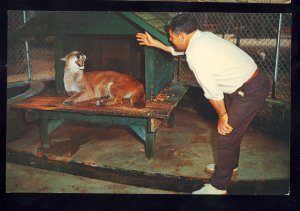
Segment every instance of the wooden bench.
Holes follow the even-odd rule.
[[[170,85],[163,89],[155,98],[148,102],[147,100],[146,107],[142,109],[138,109],[130,106],[128,100],[123,100],[121,104],[109,106],[96,107],[95,100],[86,101],[70,106],[64,106],[63,102],[66,97],[50,96],[35,96],[14,104],[12,108],[22,109],[37,112],[40,118],[40,132],[42,148],[45,149],[50,147],[49,135],[65,121],[72,121],[96,123],[121,124],[129,126],[143,141],[145,145],[145,153],[147,158],[154,158],[154,147],[156,131],[163,121],[166,120],[169,126],[173,127],[174,116],[173,111],[176,106],[187,90],[188,88],[179,83],[173,83]]]

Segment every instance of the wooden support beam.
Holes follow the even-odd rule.
[[[145,149],[145,153],[147,158],[149,159],[154,158],[154,146],[155,142],[156,132],[152,132],[154,133],[146,133]]]
[[[48,122],[48,135],[49,135],[56,129],[61,126],[61,124],[65,121],[63,120],[59,120],[55,119]]]
[[[50,146],[49,138],[48,127],[48,121],[50,120],[46,119],[48,118],[42,117],[40,123],[40,132],[42,148],[44,149],[48,149]]]
[[[129,125],[130,128],[141,138],[144,143],[145,149],[145,154],[148,159],[154,158],[154,147],[156,132],[155,130],[152,132],[147,131],[147,127],[133,125]],[[151,120],[150,122],[152,122]]]
[[[168,117],[166,125],[168,128],[172,128],[174,125],[174,111],[171,111],[169,118]]]
[[[147,132],[145,127],[141,126],[133,125],[129,125],[130,128],[141,138],[144,143],[146,139],[146,132]]]
[[[155,58],[154,49],[152,48],[145,47],[145,59],[144,57],[145,63],[145,78],[148,80],[145,80],[145,89],[146,99],[149,100],[151,99],[151,96],[154,96],[154,88],[155,84],[154,80],[155,62]]]

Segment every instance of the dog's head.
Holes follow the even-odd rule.
[[[67,62],[66,63],[65,67],[70,68],[76,70],[83,70],[85,68],[84,63],[85,65],[86,55],[78,51],[73,51],[69,53],[64,57],[60,60]]]

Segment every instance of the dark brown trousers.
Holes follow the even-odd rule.
[[[252,120],[259,110],[261,106],[267,97],[269,93],[269,80],[263,72],[259,71],[256,77],[250,81],[246,83],[233,93],[228,95],[225,94],[225,102],[226,108],[228,115],[228,122],[233,128],[232,132],[226,135],[222,135],[218,134],[216,139],[217,143],[218,157],[215,168],[215,171],[210,180],[210,184],[214,186],[215,188],[223,190],[227,190],[229,186],[232,174],[232,170],[238,166],[240,151],[240,145],[245,132],[249,125]]]

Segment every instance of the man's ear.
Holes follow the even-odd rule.
[[[186,38],[186,34],[182,32],[179,34],[181,40],[184,41]]]

